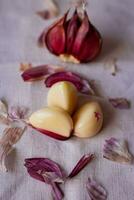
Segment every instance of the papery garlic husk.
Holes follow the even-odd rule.
[[[24,164],[27,169],[28,172],[30,176],[40,181],[44,182],[48,184],[57,183],[63,183],[66,177],[64,170],[60,167],[60,165],[55,162],[54,161],[47,158],[27,158],[29,159],[25,159],[25,164]]]
[[[29,108],[24,106],[11,106],[9,109],[8,114],[8,118],[13,121],[20,121],[25,122],[27,118],[29,112]]]
[[[4,114],[7,115],[7,109],[8,111],[6,103],[4,103],[4,102],[0,100],[0,114],[1,112],[4,116]]]
[[[45,9],[37,12],[38,15],[43,19],[50,19],[59,15],[60,12],[58,4],[54,1],[56,0],[47,0],[49,1],[45,2],[46,6],[45,4],[46,8]]]
[[[60,19],[53,25],[49,28],[47,32],[41,35],[42,40],[41,40],[43,44],[41,45],[45,44],[49,51],[57,56],[59,56],[62,60],[66,62],[79,63],[85,63],[91,61],[97,57],[97,56],[100,52],[102,45],[102,40],[100,35],[96,28],[90,23],[86,10],[84,8],[82,15],[79,12],[78,8],[77,7],[73,14],[73,16],[69,19],[67,19],[68,15],[68,12]]]
[[[91,95],[95,95],[95,93],[91,86],[90,82],[84,78],[77,74],[70,71],[60,71],[62,72],[57,72],[52,74],[47,77],[44,83],[45,83],[46,87],[50,87],[54,85],[55,83],[63,81],[67,81],[72,83],[77,89],[79,92],[84,94]]]
[[[125,98],[110,98],[109,101],[112,105],[114,108],[123,109],[129,109],[130,107],[131,106],[129,101]]]
[[[0,171],[6,172],[7,170],[5,163],[5,160],[8,154],[12,151],[13,147],[13,145],[17,143],[23,134],[26,129],[26,127],[23,128],[19,127],[9,127],[11,128],[6,128],[4,131],[2,138],[0,140]]]
[[[109,160],[121,163],[131,164],[133,159],[133,157],[129,152],[127,142],[125,140],[121,140],[114,138],[110,138],[110,139],[105,141],[103,152],[103,157]]]
[[[104,187],[101,185],[96,181],[94,179],[88,178],[88,180],[86,186],[88,194],[91,200],[106,200],[107,198],[107,193]]]
[[[47,158],[27,158],[29,159],[25,159],[25,164],[24,164],[27,169],[27,171],[31,177],[35,179],[43,182],[47,184],[51,185],[52,189],[52,195],[54,200],[62,200],[64,195],[60,187],[60,184],[65,182],[66,176],[64,171],[60,166],[60,165],[55,162],[54,161]]]
[[[75,166],[71,172],[68,177],[71,178],[75,177],[83,168],[93,160],[94,156],[94,154],[86,154],[83,156],[82,157]]]
[[[108,70],[109,70],[109,71],[112,76],[116,76],[117,70],[118,72],[116,61],[117,63],[117,59],[115,58],[111,59],[113,58],[106,60],[106,62],[104,64],[104,68]]]
[[[27,64],[23,63],[20,63],[20,68],[18,69],[22,72],[23,72],[32,68],[33,67],[31,63],[25,63]]]
[[[23,64],[23,68],[24,70],[21,76],[22,76],[22,79],[27,82],[40,81],[38,80],[44,79],[49,75],[60,71],[64,71],[64,68],[59,66],[51,65],[41,65],[33,67],[30,64],[30,67],[26,68],[25,69],[26,64]]]
[[[5,102],[0,100],[0,123],[7,125],[11,124],[10,123],[10,121],[8,117],[8,110],[7,106]]]
[[[64,194],[61,189],[59,184],[55,183],[53,183],[51,184],[52,188],[52,193],[51,191],[53,199],[54,200],[62,200],[64,198]]]

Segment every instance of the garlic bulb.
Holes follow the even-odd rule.
[[[68,19],[67,19],[69,11],[60,19],[53,24],[55,25],[50,26],[47,31],[48,32],[44,31],[39,38],[39,42],[40,46],[46,46],[51,53],[56,55],[60,57],[60,59],[66,62],[81,63],[85,63],[91,61],[96,58],[99,53],[100,53],[102,45],[102,40],[100,35],[96,28],[92,25],[90,21],[86,11],[82,3],[82,9],[78,9],[81,7],[77,7],[74,12],[72,17]]]

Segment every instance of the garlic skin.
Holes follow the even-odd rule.
[[[73,127],[73,123],[71,118],[68,113],[63,110],[59,108],[50,108],[46,107],[33,113],[29,119],[29,123],[32,127],[40,132],[56,139],[63,140],[65,140],[69,138],[71,134]]]
[[[6,104],[6,103],[1,100],[0,101],[0,124],[2,124],[9,125],[11,121],[10,120],[8,117],[8,108]]]
[[[130,103],[131,105],[130,101],[129,101],[125,98],[110,98],[109,101],[112,105],[114,108],[123,109],[128,109],[131,107]]]
[[[133,156],[132,155],[129,151],[128,147],[128,143],[124,140],[119,139],[115,138],[111,138],[107,140],[105,140],[105,142],[103,150],[103,157],[109,160],[123,164],[131,164],[133,160]]]
[[[25,122],[29,113],[29,108],[24,106],[11,106],[9,109],[8,114],[8,118],[12,121],[20,121]]]
[[[30,67],[25,68],[26,64],[23,64],[22,66],[24,70],[22,74],[21,75],[22,79],[26,82],[30,82],[42,80],[43,79],[49,75],[55,73],[59,71],[63,71],[63,68],[59,66],[51,65],[41,65],[33,67],[32,66],[31,64]]]
[[[102,45],[102,41],[101,36],[97,29],[92,25],[87,14],[86,10],[82,8],[80,13],[78,8],[76,8],[74,12],[72,17],[68,19],[68,15],[69,11],[61,18],[48,28],[47,32],[44,31],[39,38],[39,43],[41,47],[46,46],[49,51],[53,54],[60,57],[61,60],[65,62],[71,62],[76,64],[89,62],[96,58],[99,54],[101,50]]]
[[[89,177],[87,182],[86,187],[88,194],[91,200],[106,200],[108,195],[107,196],[107,192],[106,190],[102,185],[92,178]]]
[[[70,114],[72,114],[76,107],[78,98],[77,95],[77,90],[75,86],[71,83],[67,81],[62,81],[57,83],[55,83],[50,89],[48,93],[47,100],[47,102],[49,107],[57,107],[61,108],[66,111]]]
[[[45,2],[45,7],[47,8],[43,9],[45,10],[39,11],[37,13],[41,18],[46,20],[49,19],[50,19],[59,15],[59,13],[60,13],[58,4],[53,0],[47,0],[49,1]]]
[[[52,160],[51,160],[47,158],[27,158],[26,160],[25,158],[25,163],[24,165],[27,169],[28,174],[33,178],[35,179],[43,182],[50,185],[52,189],[52,196],[54,197],[53,199],[63,200],[64,195],[60,187],[60,184],[64,183],[65,178],[66,180],[66,175],[64,170],[60,167],[60,165]]]
[[[70,71],[60,71],[62,72],[57,72],[50,75],[46,78],[44,84],[49,88],[53,85],[58,82],[65,81],[71,82],[77,89],[78,92],[81,93],[88,95],[95,95],[95,93],[89,81],[78,74],[75,73]]]
[[[5,160],[8,154],[12,151],[13,147],[13,145],[17,143],[19,141],[23,134],[26,129],[26,127],[23,128],[19,127],[9,127],[4,130],[2,138],[0,140],[0,171],[4,172],[8,171],[5,164]]]
[[[75,166],[71,172],[68,177],[71,178],[72,178],[78,174],[79,174],[80,171],[88,164],[94,159],[94,154],[85,154],[85,155],[81,157],[81,158]]]
[[[103,122],[103,115],[102,110],[98,102],[89,102],[81,106],[76,112],[73,117],[74,127],[74,135],[81,138],[89,138],[95,136],[101,130]]]

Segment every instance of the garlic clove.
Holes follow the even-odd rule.
[[[90,27],[90,25],[87,14],[85,14],[85,16],[82,22],[81,23],[81,24],[79,28],[74,42],[73,49],[73,54],[75,54],[75,56],[78,55],[82,44],[85,38],[89,31]]]
[[[67,46],[66,44],[67,48],[67,54],[71,54],[72,52],[72,50],[75,38],[77,34],[79,28],[80,20],[78,16],[77,11],[75,11],[72,18],[69,20],[67,30]],[[73,58],[72,54],[70,57],[72,56]]]
[[[71,83],[67,81],[63,81],[59,82],[53,85],[50,89],[48,93],[47,102],[48,102],[48,106],[51,107],[58,107],[63,109],[69,113],[72,114],[75,108],[76,108],[77,102],[77,90],[75,86]]]
[[[80,107],[76,112],[73,117],[74,127],[74,135],[81,138],[88,138],[95,136],[101,130],[103,122],[103,115],[102,110],[98,102],[89,102]]]
[[[65,140],[69,138],[71,134],[73,127],[73,123],[71,117],[68,115],[69,114],[61,109],[57,108],[47,108],[47,107],[33,113],[29,119],[29,123],[32,127],[40,132],[56,139],[63,140]]]
[[[72,54],[74,55],[76,59],[80,60],[82,62],[87,62],[95,58],[99,52],[101,48],[102,42],[101,37],[97,30],[95,28],[89,21],[87,13],[85,11],[85,15],[82,23],[79,29],[74,43],[73,48]]]
[[[90,33],[88,33],[88,35],[86,39],[82,41],[79,51],[75,51],[77,50],[74,48],[78,47],[74,45],[73,54],[74,55],[76,59],[81,60],[81,62],[88,62],[92,60],[97,57],[100,52],[102,44],[102,41],[99,34],[96,30],[92,30],[92,34]],[[93,29],[92,26],[91,24],[91,29]]]
[[[59,20],[51,27],[50,28],[46,34],[45,37],[45,42],[47,47],[51,53],[58,55],[64,53],[65,47],[66,36],[65,35],[64,25],[68,12]]]

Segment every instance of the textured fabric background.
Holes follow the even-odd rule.
[[[51,200],[51,194],[48,186],[29,177],[23,165],[25,158],[38,156],[48,157],[58,162],[68,171],[70,170],[83,154],[90,152],[95,152],[97,158],[78,176],[73,180],[67,183],[64,188],[65,194],[65,200],[84,200],[88,199],[86,193],[85,185],[88,175],[93,176],[104,185],[108,192],[108,200],[134,200],[134,165],[121,165],[106,160],[102,158],[102,148],[105,139],[114,136],[120,138],[124,138],[128,140],[130,145],[130,149],[134,154],[134,109],[133,105],[134,101],[134,14],[133,10],[134,6],[134,0],[112,0],[114,1],[100,0],[89,1],[88,12],[91,20],[101,32],[104,39],[103,49],[100,57],[94,62],[77,66],[77,65],[61,63],[57,58],[50,54],[47,50],[37,48],[37,39],[43,28],[50,24],[54,20],[44,21],[34,13],[43,8],[45,4],[45,0],[0,0],[0,98],[4,97],[8,100],[10,104],[16,104],[29,106],[33,111],[45,105],[47,92],[42,82],[31,84],[27,84],[22,81],[18,70],[20,62],[32,62],[34,65],[47,63],[54,64],[58,64],[80,73],[92,80],[96,80],[96,87],[99,92],[105,99],[100,99],[105,113],[105,121],[104,128],[100,134],[94,138],[90,139],[82,140],[74,138],[64,142],[54,140],[35,131],[28,130],[17,145],[15,150],[10,155],[7,160],[7,165],[9,169],[9,173],[3,174],[0,173],[0,200]],[[121,96],[126,97],[132,101],[132,108],[129,110],[114,110],[107,100],[108,97],[119,97]],[[104,64],[106,60],[114,57],[118,58],[118,72],[116,77],[111,76],[108,71],[104,69]],[[69,6],[69,1],[61,1],[60,3],[62,14]]]

